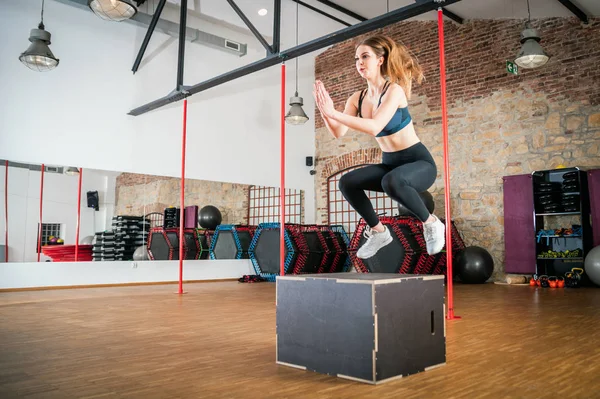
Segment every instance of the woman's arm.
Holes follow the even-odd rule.
[[[323,99],[319,107],[321,111],[326,117],[339,123],[349,128],[360,131],[370,135],[375,136],[385,127],[401,104],[406,104],[407,100],[404,92],[400,86],[394,84],[390,86],[386,94],[386,98],[375,112],[372,118],[361,118],[351,115],[337,111],[331,106],[331,102],[327,100],[328,94],[322,86],[318,87],[321,91],[318,98]]]
[[[327,116],[323,111],[323,102],[327,100],[321,98],[320,90],[316,83],[314,88],[313,94],[315,98],[315,102],[320,112],[325,125],[330,132],[336,139],[344,136],[348,131],[348,126],[345,125],[334,119]],[[343,113],[349,115],[357,115],[357,109],[354,104],[355,102],[353,97],[357,96],[355,92],[346,102],[345,107]],[[331,102],[331,106],[333,107],[333,102]]]

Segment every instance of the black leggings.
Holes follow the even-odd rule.
[[[382,163],[367,166],[350,172],[342,176],[339,182],[339,188],[346,199],[350,204],[365,220],[370,227],[374,227],[379,223],[379,219],[370,200],[364,190],[384,192],[394,200],[401,203],[412,212],[423,222],[428,219],[430,214],[419,194],[433,185],[437,175],[437,168],[433,158],[425,146],[420,142],[403,150],[391,153],[383,152]]]

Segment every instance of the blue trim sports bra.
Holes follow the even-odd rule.
[[[396,133],[402,129],[406,126],[411,122],[411,117],[408,110],[408,107],[404,107],[402,108],[398,108],[390,120],[380,133],[377,134],[376,137],[382,137],[390,135]],[[358,117],[362,117],[361,110],[362,106],[362,102],[367,92],[367,88],[361,92],[359,99],[358,106]],[[389,87],[389,82],[386,82],[378,103],[378,108],[381,104],[381,101],[383,96],[386,92]]]

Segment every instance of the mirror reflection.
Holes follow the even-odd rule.
[[[0,159],[1,192],[0,199],[1,209],[0,232],[6,233],[0,243],[0,262],[67,262],[157,260],[179,260],[179,237],[181,217],[180,202],[180,178],[81,168],[72,166],[41,165]],[[185,259],[210,259],[211,240],[216,229],[224,225],[257,226],[261,223],[279,222],[279,189],[235,183],[185,179],[185,205],[183,211]],[[286,189],[286,222],[291,223],[304,223],[304,195],[302,190]]]

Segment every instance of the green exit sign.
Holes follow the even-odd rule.
[[[512,62],[510,61],[506,61],[506,68],[508,73],[511,73],[515,75],[518,75],[518,66]]]

